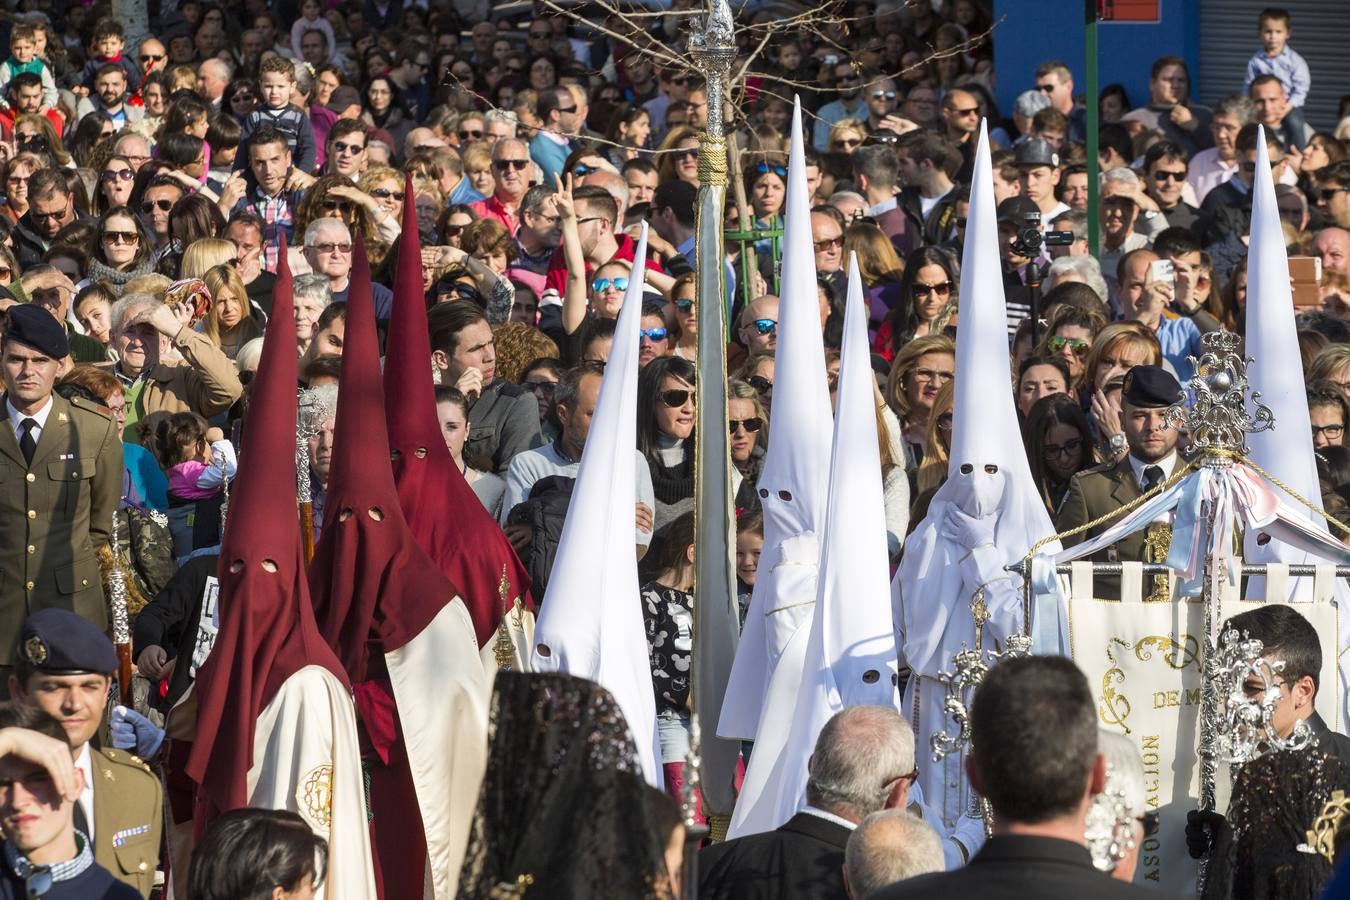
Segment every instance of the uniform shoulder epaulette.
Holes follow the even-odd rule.
[[[107,407],[89,400],[83,397],[77,395],[68,400],[71,406],[82,411],[93,413],[110,420],[113,418],[113,412]]]
[[[102,748],[102,753],[110,762],[130,768],[140,770],[154,777],[154,773],[150,766],[139,757],[125,751],[113,748]]]

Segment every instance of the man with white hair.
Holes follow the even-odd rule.
[[[944,871],[944,860],[940,839],[934,830],[917,815],[905,809],[887,809],[867,815],[848,840],[845,851],[845,885],[850,897],[859,900],[884,887],[915,876]]]
[[[217,112],[221,109],[222,98],[232,75],[229,65],[216,56],[205,60],[198,66],[198,76],[202,95],[211,105],[213,111]]]
[[[870,814],[882,809],[905,808],[916,775],[914,733],[895,708],[861,705],[846,708],[835,714],[821,729],[808,765],[805,806],[780,828],[712,845],[699,853],[699,896],[705,900],[741,900],[809,898],[813,900],[847,900],[842,872],[851,831]],[[935,855],[941,869],[941,850]]]
[[[491,109],[484,114],[484,140],[490,144],[495,144],[501,140],[516,137],[517,131],[518,118],[513,111],[507,110]]]
[[[496,219],[506,227],[509,233],[514,234],[519,226],[518,210],[520,202],[529,186],[528,168],[531,162],[529,146],[523,141],[514,138],[500,140],[492,146],[492,155],[494,190],[493,195],[484,200],[471,204],[474,214],[481,218],[488,217]]]
[[[333,302],[346,302],[350,288],[350,276],[353,258],[353,239],[350,231],[342,220],[332,217],[322,217],[311,222],[307,228],[304,237],[304,255],[313,272],[328,276]],[[384,285],[373,282],[371,284],[377,319],[387,320],[392,309],[393,292]]]

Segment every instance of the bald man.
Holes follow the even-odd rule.
[[[865,817],[850,836],[846,845],[844,870],[845,886],[850,897],[859,900],[884,887],[915,876],[944,871],[944,858],[941,843],[935,831],[917,815],[905,809],[893,808],[875,812]]]

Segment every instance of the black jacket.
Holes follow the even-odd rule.
[[[1318,746],[1324,751],[1336,757],[1343,763],[1350,767],[1350,738],[1343,734],[1331,731],[1319,714],[1315,713],[1307,720],[1318,742]]]
[[[709,846],[698,856],[699,900],[847,900],[842,873],[845,847],[851,831],[843,826],[809,813],[799,812],[778,829]]]
[[[133,652],[136,659],[147,646],[160,645],[176,663],[170,678],[166,694],[162,698],[156,685],[150,694],[152,705],[163,711],[170,709],[192,683],[192,660],[199,636],[213,641],[200,627],[203,607],[208,601],[213,604],[218,596],[217,570],[219,554],[203,554],[188,561],[177,571],[169,582],[137,616],[133,636]]]
[[[1118,881],[1094,868],[1087,848],[1067,841],[1042,837],[1005,835],[992,837],[976,854],[966,867],[952,871],[913,878],[867,895],[868,900],[907,900],[911,898],[954,900],[973,898],[980,900],[1092,900],[1166,900],[1167,894]]]

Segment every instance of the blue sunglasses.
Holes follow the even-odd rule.
[[[597,293],[602,293],[608,289],[611,285],[617,290],[622,292],[627,290],[629,282],[627,277],[620,276],[612,279],[599,278],[593,281],[592,286],[593,290]]]
[[[658,343],[666,340],[668,332],[666,328],[660,327],[649,329],[639,329],[639,344],[645,339]]]

